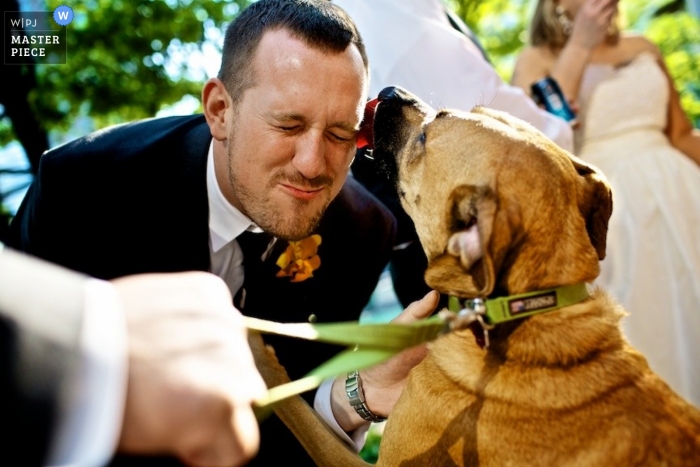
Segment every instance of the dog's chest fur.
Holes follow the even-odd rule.
[[[688,412],[687,405],[650,371],[643,357],[628,345],[619,331],[618,321],[624,313],[599,290],[591,301],[527,320],[502,341],[495,341],[490,352],[479,347],[469,330],[445,336],[433,343],[428,358],[413,370],[407,389],[395,408],[386,427],[378,466],[428,466],[627,465],[667,465],[659,461],[661,455],[679,459],[677,465],[700,465],[700,453],[696,448],[700,443],[700,411]],[[669,445],[659,439],[675,439],[677,443]]]

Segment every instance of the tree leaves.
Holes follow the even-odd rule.
[[[163,107],[177,102],[185,95],[192,95],[198,99],[207,74],[187,60],[213,46],[209,42],[206,46],[206,28],[222,28],[232,19],[231,12],[236,12],[247,5],[248,0],[237,0],[233,9],[230,3],[207,0],[173,0],[129,1],[92,0],[74,5],[75,20],[68,27],[68,64],[60,66],[37,65],[37,86],[31,97],[32,108],[48,129],[65,130],[81,115],[87,115],[93,119],[95,128],[136,119],[151,117]],[[48,0],[47,6],[50,11],[63,2],[59,0]]]

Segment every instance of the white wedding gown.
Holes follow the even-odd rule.
[[[690,159],[673,148],[663,132],[666,122],[669,93],[667,79],[652,54],[643,53],[627,65],[620,67],[598,64],[589,65],[583,78],[580,96],[580,117],[582,124],[577,131],[577,155],[603,170],[613,187],[613,213],[609,224],[606,259],[601,263],[602,272],[596,283],[608,289],[630,314],[622,323],[629,342],[645,355],[650,365],[674,390],[694,404],[700,407],[700,168]]]

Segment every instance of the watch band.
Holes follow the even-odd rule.
[[[376,415],[370,411],[366,404],[362,387],[362,382],[358,371],[355,371],[348,374],[345,383],[345,388],[350,404],[359,415],[365,420],[376,423],[385,421],[386,418]]]

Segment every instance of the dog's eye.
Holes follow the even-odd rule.
[[[418,139],[419,143],[421,144],[425,144],[426,139],[426,135],[425,131],[422,131],[419,136]]]

